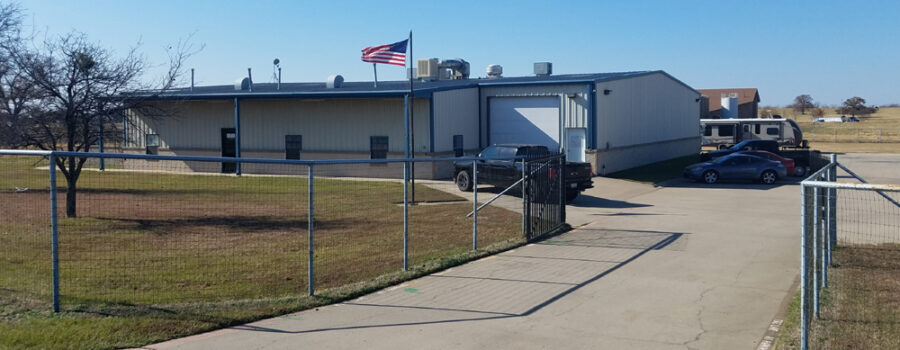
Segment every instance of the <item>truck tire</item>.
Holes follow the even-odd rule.
[[[797,166],[796,168],[795,166],[795,171],[794,176],[801,177],[805,177],[808,173],[808,167],[804,166]]]
[[[580,191],[567,191],[566,194],[566,198],[565,198],[567,203],[572,202],[580,193]]]
[[[456,185],[460,191],[467,192],[472,190],[472,179],[471,175],[468,170],[460,170],[455,177],[455,181]]]

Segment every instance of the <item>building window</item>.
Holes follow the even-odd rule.
[[[733,127],[734,126],[729,126],[723,125],[717,127],[719,136],[734,136]]]
[[[285,135],[285,159],[289,159],[300,160],[300,152],[302,149],[302,135]]]
[[[712,136],[712,128],[714,128],[710,125],[707,125],[706,127],[705,125],[704,136]]]
[[[370,159],[383,159],[387,158],[388,148],[388,136],[370,136]]]
[[[145,140],[146,154],[151,155],[158,155],[158,149],[160,145],[159,134],[145,134]]]
[[[454,135],[453,138],[453,148],[455,156],[456,157],[462,157],[464,154],[464,150],[463,135]]]
[[[755,134],[757,134],[757,135],[761,134],[761,126],[760,124],[756,124],[755,127]]]
[[[766,129],[766,134],[769,135],[779,135],[779,129],[777,128],[771,127]]]

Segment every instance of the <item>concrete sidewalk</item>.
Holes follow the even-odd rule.
[[[664,188],[609,179],[599,179],[597,187],[575,201],[568,211],[572,219],[589,222],[566,234],[450,269],[344,303],[154,345],[148,349],[358,349],[422,348],[427,349],[520,349],[597,348],[622,349],[755,349],[787,296],[791,295],[797,273],[799,190],[796,185],[771,186],[740,184],[707,186],[678,181]]]

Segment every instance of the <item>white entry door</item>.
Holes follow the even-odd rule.
[[[574,162],[585,162],[586,138],[586,128],[566,128],[566,143],[565,149],[567,161]]]
[[[546,146],[552,151],[558,151],[560,147],[560,106],[559,97],[554,96],[542,97],[496,97],[490,99],[489,122],[489,144],[533,144]]]

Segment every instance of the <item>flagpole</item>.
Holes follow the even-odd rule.
[[[373,62],[374,81],[374,87],[378,88],[377,87],[377,71],[376,64],[377,63]]]
[[[413,71],[413,66],[414,62],[413,58],[412,35],[412,30],[410,30],[408,42],[409,46],[409,77],[410,99],[409,105],[410,125],[410,141],[411,157],[415,158],[414,127],[414,108]],[[415,162],[411,162],[411,167],[411,202],[415,205]]]

